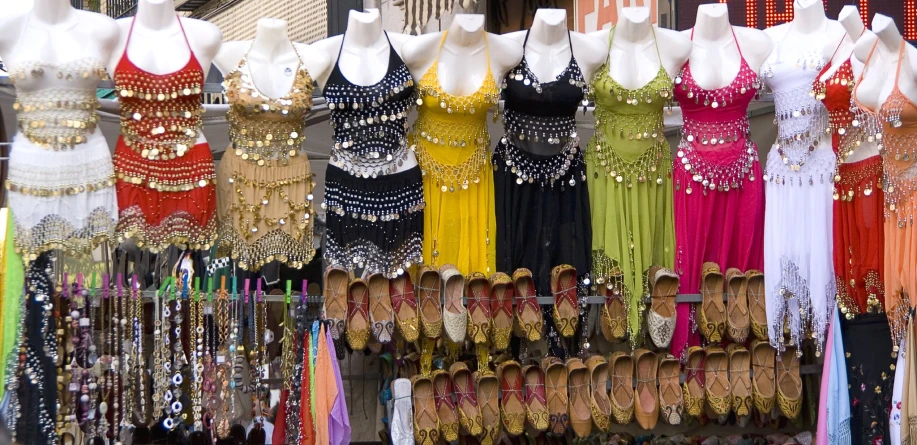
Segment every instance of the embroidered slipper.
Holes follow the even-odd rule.
[[[747,280],[746,275],[736,268],[730,268],[726,272],[727,310],[727,334],[734,342],[744,344],[748,337],[749,329],[749,312],[747,292]]]
[[[559,332],[562,337],[569,338],[575,334],[577,328],[579,315],[577,295],[577,284],[576,271],[571,265],[557,265],[552,270],[551,288],[555,301],[554,310],[555,322]]]
[[[491,287],[491,298],[492,334],[495,351],[502,351],[508,349],[514,320],[512,307],[515,291],[513,282],[507,274],[500,272],[496,272],[490,277]]]
[[[609,366],[608,370],[611,383],[611,387],[610,398],[612,406],[612,414],[617,424],[627,425],[633,420],[634,412],[634,388],[633,384],[634,376],[634,362],[632,357],[628,354],[622,351],[618,351],[611,354],[609,358]]]
[[[350,284],[348,294],[348,312],[346,328],[346,339],[350,348],[354,351],[361,351],[366,348],[370,333],[370,329],[368,312],[369,304],[369,291],[364,281],[360,279],[354,279]]]
[[[389,281],[389,289],[397,327],[402,336],[407,342],[412,343],[418,340],[420,333],[420,329],[418,317],[417,304],[414,292],[414,287],[409,274],[405,273],[397,276]]]
[[[668,348],[674,333],[676,321],[675,300],[679,285],[679,277],[673,270],[659,266],[654,266],[649,269],[651,296],[651,306],[647,316],[647,324],[650,336],[654,344],[660,348]]]
[[[513,277],[515,290],[516,314],[516,326],[522,334],[521,336],[526,338],[531,342],[535,342],[541,340],[543,327],[543,317],[541,309],[537,301],[537,294],[531,273],[528,269],[520,268],[514,272]]]

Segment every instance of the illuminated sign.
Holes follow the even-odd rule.
[[[620,11],[625,7],[646,7],[650,8],[650,18],[654,24],[658,22],[658,0],[576,0],[575,7],[575,13],[576,17],[575,30],[578,32],[588,33],[610,27],[617,22]]]
[[[850,4],[857,6],[865,23],[870,26],[874,13],[880,13],[893,19],[907,40],[917,40],[917,0],[823,0],[828,17],[836,18],[843,6]],[[718,0],[729,5],[730,22],[737,25],[764,29],[793,19],[793,0]],[[676,0],[677,22],[678,29],[686,29],[692,27],[695,23],[697,7],[702,4],[717,2],[708,0]]]

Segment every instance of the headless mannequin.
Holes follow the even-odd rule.
[[[322,89],[325,85],[337,63],[342,74],[348,81],[361,86],[371,86],[381,81],[387,73],[389,64],[390,46],[403,58],[401,47],[413,37],[397,33],[384,33],[378,9],[368,9],[364,12],[350,11],[347,29],[344,35],[331,37],[315,43],[312,48],[329,61],[327,65],[313,75]],[[409,150],[404,160],[397,168],[396,173],[409,170],[417,165],[413,151]],[[348,166],[342,164],[342,160],[332,156],[330,163],[344,170],[349,170]]]
[[[824,46],[817,49],[823,54],[827,52],[830,56],[823,58],[826,62],[831,55],[845,37],[846,31],[842,25],[838,22],[827,18],[822,1],[818,0],[794,0],[794,17],[792,21],[771,27],[764,30],[775,42],[795,42],[791,45],[787,45],[782,49],[784,53],[783,58],[792,57],[790,54],[802,53],[810,49],[809,45],[804,42],[820,42],[825,41],[822,33],[827,32],[827,40]]]
[[[187,18],[179,18],[171,0],[139,0],[136,15],[132,18],[119,19],[117,23],[121,29],[120,39],[109,63],[109,73],[113,75],[117,66],[125,55],[139,69],[155,74],[166,74],[175,72],[183,68],[188,62],[193,52],[206,77],[213,59],[219,51],[222,39],[222,32],[214,25],[205,21]],[[205,142],[204,132],[199,132],[197,143]],[[128,48],[128,37],[131,43]]]
[[[263,18],[257,22],[256,34],[254,40],[224,42],[212,63],[226,76],[238,67],[243,58],[247,58],[247,64],[259,91],[263,92],[276,99],[288,95],[295,79],[295,74],[301,64],[309,73],[326,71],[331,62],[327,56],[308,45],[290,42],[286,20]]]
[[[656,27],[650,23],[649,7],[624,7],[618,23],[614,27],[614,38],[608,53],[609,57],[608,71],[611,77],[626,89],[637,89],[647,84],[658,74],[661,65],[673,80],[690,55],[692,46],[690,38],[676,31]],[[588,34],[608,43],[611,30],[607,29]]]
[[[504,35],[520,44],[525,44],[524,51],[527,64],[536,77],[544,82],[554,79],[567,68],[572,56],[576,59],[584,78],[588,82],[605,61],[604,55],[608,53],[607,42],[578,32],[569,32],[567,28],[567,14],[565,9],[553,9],[539,8],[535,13],[531,31],[519,31]],[[529,38],[526,44],[526,34]]]
[[[456,14],[443,42],[443,31],[419,36],[406,43],[403,49],[403,57],[416,83],[439,60],[438,78],[441,88],[447,93],[454,96],[465,96],[475,93],[481,86],[488,75],[492,75],[497,85],[501,84],[506,73],[520,63],[522,56],[522,46],[509,37],[484,32],[484,15],[471,14]],[[487,71],[489,53],[490,72]]]
[[[693,31],[693,46],[690,57],[691,75],[699,87],[709,90],[715,90],[729,85],[740,72],[742,56],[753,71],[758,72],[772,49],[773,43],[768,35],[757,29],[732,26],[729,21],[727,4],[702,4],[698,8],[696,24],[694,28],[681,32],[690,37]]]
[[[900,49],[902,42],[902,37],[893,20],[887,16],[876,14],[873,20],[873,33],[865,35],[857,41],[854,50],[854,55],[859,62],[865,63],[875,44],[875,49],[867,67],[865,75],[857,87],[856,94],[860,104],[872,111],[877,111],[890,95],[895,85],[895,74],[898,67]],[[905,43],[904,55],[897,85],[902,94],[911,101],[917,103],[917,48]]]

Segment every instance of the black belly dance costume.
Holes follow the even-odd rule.
[[[574,57],[558,76],[549,82],[541,82],[529,68],[524,55],[519,65],[508,73],[502,85],[505,104],[503,115],[505,134],[495,148],[493,156],[497,229],[497,270],[511,274],[516,268],[528,268],[532,272],[539,295],[551,295],[550,284],[551,270],[555,265],[566,264],[573,265],[581,278],[591,270],[591,228],[590,209],[584,161],[575,126],[575,114],[578,107],[583,105],[588,86]]]
[[[355,85],[344,76],[337,61],[322,92],[330,110],[335,142],[326,174],[323,208],[326,213],[326,244],[324,256],[329,265],[339,265],[351,270],[359,268],[371,273],[382,273],[388,277],[397,277],[422,260],[424,194],[420,168],[416,166],[404,171],[397,171],[411,156],[406,139],[407,117],[414,98],[414,81],[406,66],[389,41],[390,52],[388,70],[379,82],[370,86]]]

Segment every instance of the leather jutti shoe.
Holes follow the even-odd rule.
[[[607,388],[609,377],[608,363],[601,355],[595,355],[588,358],[585,363],[589,371],[591,412],[592,418],[595,428],[602,432],[607,432],[611,424],[611,403],[608,395]]]
[[[548,412],[544,373],[540,366],[536,365],[529,365],[524,367],[522,371],[524,376],[525,386],[525,407],[526,419],[529,427],[537,431],[544,431],[548,429]]]
[[[561,361],[555,357],[547,357],[542,360],[541,366],[545,374],[545,384],[549,418],[549,426],[548,431],[550,434],[563,435],[569,426],[570,419],[568,414],[567,373],[567,369]]]
[[[510,339],[512,332],[514,318],[513,313],[513,302],[515,291],[513,282],[507,274],[501,272],[497,272],[490,276],[491,288],[491,297],[492,333],[494,348],[498,351],[506,350],[509,346]]]
[[[445,265],[440,268],[440,272],[442,279],[442,295],[444,300],[443,313],[443,322],[446,338],[453,343],[461,345],[464,341],[466,336],[468,312],[463,303],[465,284],[465,279],[455,266],[451,265]]]
[[[568,390],[569,398],[568,407],[570,418],[570,422],[575,435],[580,438],[588,437],[591,433],[592,427],[591,409],[592,405],[591,400],[591,388],[589,370],[579,358],[569,358],[566,363],[568,378]]]
[[[746,285],[749,307],[749,315],[751,330],[754,337],[760,340],[765,341],[769,341],[767,319],[764,276],[762,272],[757,270],[750,270],[746,272],[747,283]]]
[[[705,364],[704,368],[705,384],[705,394],[708,405],[717,416],[723,417],[728,416],[731,410],[731,400],[730,402],[731,388],[728,373],[728,357],[725,351],[720,347],[716,345],[708,345],[705,350]]]
[[[654,266],[649,269],[648,275],[650,280],[651,296],[651,306],[647,315],[647,325],[650,336],[654,344],[660,348],[668,348],[673,336],[676,322],[675,299],[679,286],[679,277],[673,270],[659,266]]]
[[[427,267],[423,267],[420,272],[419,283],[415,286],[420,295],[420,302],[419,307],[421,324],[424,336],[429,339],[433,339],[437,338],[441,335],[443,322],[442,318],[440,297],[441,279],[439,272],[435,269]]]
[[[599,295],[604,297],[605,301],[600,310],[600,326],[603,337],[610,342],[617,343],[625,340],[627,335],[627,309],[621,271],[617,270],[604,282],[598,285],[598,289]]]
[[[404,339],[408,342],[413,342],[417,341],[420,335],[420,329],[418,317],[417,304],[414,291],[414,287],[409,274],[405,273],[390,280],[389,289],[396,322],[396,326]]]
[[[752,383],[754,404],[759,413],[769,416],[773,410],[776,397],[776,377],[775,373],[776,351],[766,340],[756,340],[751,343],[751,347],[753,372],[754,377]]]
[[[523,374],[522,369],[518,362],[510,360],[501,364],[498,368],[502,398],[500,404],[501,417],[504,430],[510,435],[515,436],[523,434],[526,418],[525,403],[523,399]]]
[[[634,359],[636,363],[637,383],[635,398],[635,414],[638,424],[644,429],[652,429],[656,426],[659,416],[659,410],[657,380],[657,370],[658,364],[655,352],[640,348],[634,352]]]
[[[468,434],[475,436],[480,435],[483,431],[483,424],[475,390],[473,375],[464,362],[456,362],[450,368],[450,373],[455,391],[456,400],[461,428]]]
[[[389,280],[382,273],[377,273],[369,276],[367,283],[369,290],[370,312],[370,318],[373,334],[380,344],[385,344],[391,342],[394,334],[394,313],[391,298],[389,292]]]
[[[796,347],[788,345],[780,355],[780,360],[776,362],[777,374],[777,404],[783,415],[790,419],[796,419],[799,415],[801,411],[802,397],[802,383],[799,371],[799,362],[796,356]]]
[[[729,370],[731,391],[732,409],[736,415],[738,425],[743,427],[747,425],[751,417],[751,412],[753,403],[751,377],[751,357],[749,351],[743,346],[737,343],[733,343],[727,346],[727,353],[729,357]]]
[[[703,336],[710,342],[718,342],[722,340],[725,329],[725,306],[723,302],[723,277],[718,264],[706,261],[703,265],[702,285],[701,283],[702,304],[696,307],[696,320]]]
[[[577,329],[579,312],[578,309],[576,269],[569,265],[559,265],[552,268],[551,286],[551,290],[554,297],[554,311],[555,323],[561,336],[567,338],[572,337]]]
[[[679,383],[680,377],[680,364],[678,360],[670,354],[666,353],[659,355],[658,360],[659,402],[661,416],[664,422],[670,425],[677,425],[681,424],[684,409],[683,407],[684,401],[682,388]]]
[[[325,317],[330,323],[329,329],[333,340],[338,341],[342,341],[344,337],[345,327],[345,322],[348,308],[347,303],[347,299],[349,287],[349,273],[343,268],[339,266],[331,266],[325,271],[324,288],[324,309]],[[336,350],[339,345],[335,344]]]
[[[699,418],[703,412],[706,398],[705,395],[705,376],[704,372],[705,364],[705,353],[704,349],[698,346],[690,346],[687,351],[687,357],[685,369],[685,380],[683,384],[683,393],[685,412],[692,417]]]
[[[411,379],[413,390],[414,411],[413,416],[413,426],[415,442],[418,445],[438,445],[440,436],[437,411],[435,407],[433,383],[430,378],[422,375],[416,375]]]
[[[444,370],[438,370],[433,372],[432,377],[434,393],[435,406],[439,421],[439,426],[442,438],[448,442],[458,440],[459,424],[459,419],[457,409],[453,402],[452,397],[454,390],[452,381],[448,372]]]
[[[611,382],[611,386],[610,398],[612,410],[612,414],[616,423],[624,425],[628,424],[633,420],[634,410],[634,400],[635,398],[633,382],[634,376],[634,362],[632,357],[628,354],[622,351],[618,351],[611,354],[609,358],[609,370]]]
[[[468,310],[469,314],[467,326],[467,334],[475,344],[486,344],[490,337],[492,321],[491,306],[491,294],[490,283],[483,274],[476,272],[471,275],[467,280],[465,293],[468,303]]]
[[[542,337],[543,321],[543,317],[540,306],[537,301],[537,294],[531,273],[528,269],[520,268],[513,273],[513,278],[516,295],[516,326],[521,331],[523,336],[531,342],[539,341]]]
[[[747,279],[744,273],[735,268],[731,268],[726,271],[727,313],[726,321],[727,325],[726,333],[730,339],[737,343],[745,343],[748,337],[749,329],[749,310],[747,292]]]
[[[349,285],[347,305],[348,305],[348,313],[346,323],[346,330],[345,334],[348,344],[353,351],[361,351],[366,348],[370,335],[370,329],[368,312],[369,304],[369,293],[368,288],[363,280],[359,279],[355,279]]]
[[[500,409],[499,404],[499,382],[496,376],[491,372],[485,373],[475,372],[474,376],[476,383],[478,399],[482,418],[483,434],[481,438],[481,445],[497,445],[498,443],[501,430]]]

